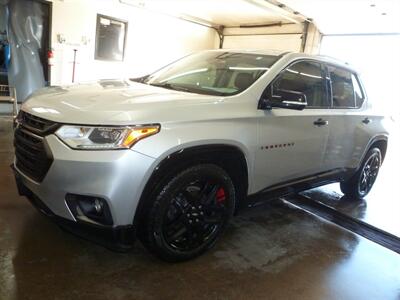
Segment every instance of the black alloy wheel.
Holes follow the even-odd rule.
[[[223,225],[228,207],[224,203],[227,200],[225,190],[220,183],[211,181],[205,178],[202,180],[197,180],[181,187],[177,194],[174,196],[164,217],[163,230],[163,235],[166,242],[173,248],[183,251],[192,251],[196,249],[212,238],[217,234]]]
[[[141,229],[142,234],[139,236],[146,248],[161,259],[174,262],[187,260],[196,257],[212,247],[225,228],[234,211],[235,203],[235,189],[231,179],[224,169],[214,164],[200,164],[188,168],[164,180],[154,191],[151,205]]]
[[[360,167],[356,173],[352,177],[346,181],[340,183],[340,187],[343,193],[347,195],[351,198],[361,199],[365,197],[371,190],[377,178],[382,162],[382,157],[381,152],[379,148],[373,148],[368,151]]]
[[[376,151],[377,152],[374,152],[370,155],[365,163],[361,172],[361,176],[359,178],[358,186],[359,194],[363,197],[367,195],[370,191],[377,178],[381,164],[381,156],[380,152]]]

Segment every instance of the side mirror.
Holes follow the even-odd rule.
[[[259,109],[270,110],[273,108],[283,108],[297,110],[303,110],[307,106],[307,102],[306,95],[302,93],[294,91],[279,90],[273,95],[269,95],[266,97],[264,96],[261,100],[259,105]]]

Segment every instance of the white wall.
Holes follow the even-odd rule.
[[[77,49],[76,82],[87,81],[102,78],[117,78],[139,76],[151,72],[168,63],[194,51],[217,48],[219,41],[216,32],[212,29],[181,20],[120,3],[116,0],[53,0],[52,44],[54,55],[51,80],[51,84],[71,84],[72,76],[73,49]],[[108,62],[94,59],[95,45],[96,19],[97,13],[128,21],[128,35],[126,40],[125,57],[124,62]],[[57,34],[61,34],[66,38],[66,43],[58,43]]]
[[[304,53],[313,54],[313,55],[318,54],[319,54],[321,45],[322,37],[322,35],[317,26],[313,23],[308,24],[306,40],[304,49]]]

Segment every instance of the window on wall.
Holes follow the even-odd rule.
[[[102,15],[97,15],[96,37],[95,46],[95,59],[99,60],[118,61],[123,61],[124,57],[125,44],[126,40],[127,22],[110,17]]]

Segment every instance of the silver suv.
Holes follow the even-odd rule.
[[[250,200],[247,196],[263,193],[267,196],[278,196],[334,182],[340,182],[342,191],[353,197],[363,197],[371,190],[386,152],[388,136],[384,117],[375,113],[371,108],[357,72],[348,66],[333,59],[296,53],[283,53],[217,50],[197,53],[183,58],[148,76],[129,80],[105,80],[90,84],[47,88],[34,93],[24,105],[16,121],[14,170],[20,193],[28,197],[35,206],[69,230],[94,239],[116,250],[130,249],[136,235],[150,251],[166,261],[181,261],[195,257],[212,247],[234,213]]]

